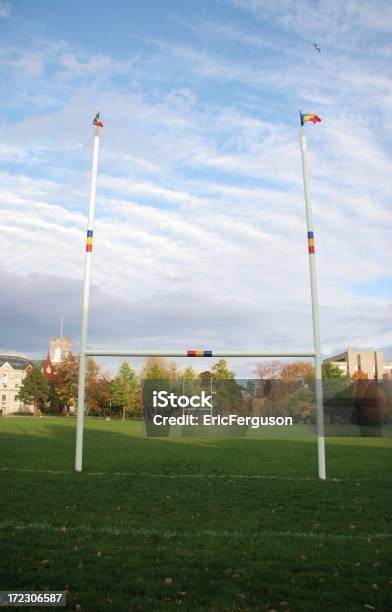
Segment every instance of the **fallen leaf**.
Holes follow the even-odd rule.
[[[164,584],[169,585],[173,584],[173,579],[168,577],[169,578],[165,578],[164,580]]]
[[[41,563],[42,564],[49,564],[50,562],[50,560],[44,559],[46,560],[42,560]]]
[[[233,574],[232,577],[234,580],[238,580],[240,579],[240,575],[238,574]]]
[[[375,610],[377,609],[373,606],[369,604],[363,604],[363,606],[367,609],[371,610]]]
[[[187,592],[179,592],[178,595],[182,597],[185,597],[187,594]]]
[[[108,598],[106,599],[107,603],[112,604],[112,602],[111,598]]]
[[[379,590],[379,586],[377,584],[373,583],[372,586],[373,589],[375,590]]]
[[[286,608],[290,606],[289,605],[287,601],[282,601],[279,603],[280,607]]]

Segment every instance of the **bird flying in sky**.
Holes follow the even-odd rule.
[[[321,50],[318,44],[314,43],[313,42],[313,46],[316,52],[317,50],[320,54]]]

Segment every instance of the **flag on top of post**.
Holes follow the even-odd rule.
[[[300,112],[301,124],[303,126],[305,122],[309,121],[315,124],[316,123],[321,122],[321,119],[316,115],[311,113],[307,113],[303,114],[304,113]]]
[[[98,112],[95,117],[92,123],[98,127],[103,127],[104,125],[102,121],[100,119],[100,113]]]

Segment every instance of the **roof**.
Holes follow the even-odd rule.
[[[31,360],[24,356],[18,355],[0,354],[0,367],[7,362],[10,364],[13,369],[22,370],[26,369],[27,366],[32,364]]]

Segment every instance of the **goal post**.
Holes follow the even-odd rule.
[[[251,351],[219,350],[215,351],[211,350],[152,350],[116,349],[96,348],[96,349],[85,349],[85,357],[164,357],[187,358],[279,358],[292,358],[296,357],[305,358],[313,358],[315,366],[316,376],[316,403],[317,425],[318,461],[318,475],[320,479],[326,479],[325,468],[325,459],[324,430],[319,430],[319,423],[324,421],[322,397],[318,402],[320,390],[322,394],[322,386],[317,385],[317,356],[314,351],[296,352],[287,352],[283,351],[273,352],[262,352],[257,350]],[[75,467],[76,471],[82,471],[82,449],[76,456],[76,460],[79,459],[80,463],[75,463]],[[84,411],[82,411],[82,415],[77,427],[81,427],[81,433],[78,439],[83,440],[83,427]],[[318,413],[321,405],[321,414]]]
[[[189,350],[185,351],[171,350],[154,351],[150,350],[88,349],[87,348],[87,338],[90,284],[90,272],[93,243],[93,231],[100,136],[100,130],[103,126],[98,113],[93,123],[95,127],[93,147],[90,198],[89,203],[84,276],[79,375],[75,463],[75,471],[82,472],[84,416],[85,405],[85,380],[86,358],[90,356],[135,357],[245,357],[271,358],[284,357],[305,357],[314,359],[315,369],[317,436],[318,450],[318,477],[325,481],[326,475],[322,377],[322,367],[318,304],[314,233],[308,166],[306,134],[303,125],[307,117],[316,117],[312,115],[303,116],[300,112],[301,122],[300,139],[306,214],[312,312],[313,338],[314,351],[305,352],[276,352],[266,353],[258,351],[233,351]]]

